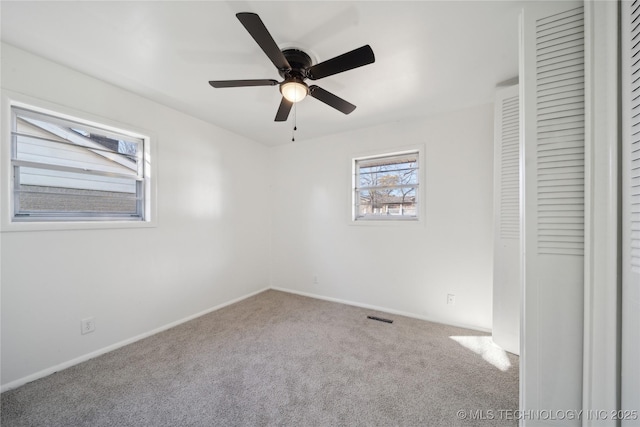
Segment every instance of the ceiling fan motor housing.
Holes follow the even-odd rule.
[[[291,70],[279,70],[279,73],[285,80],[291,78],[298,78],[302,80],[308,78],[307,73],[307,69],[313,64],[310,56],[303,51],[295,48],[289,48],[281,51],[291,66]]]

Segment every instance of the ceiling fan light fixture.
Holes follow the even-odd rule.
[[[304,99],[309,93],[309,89],[307,85],[303,82],[299,80],[291,80],[283,83],[280,87],[280,91],[284,98],[293,103],[299,102]]]

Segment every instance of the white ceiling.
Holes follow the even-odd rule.
[[[297,105],[297,141],[408,118],[412,118],[491,102],[497,83],[515,77],[518,69],[518,14],[522,3],[511,1],[373,1],[323,1],[230,1],[136,1],[77,1],[61,2],[1,1],[1,36],[3,41],[116,85],[269,146],[287,143],[291,141],[293,109],[288,122],[273,122],[281,97],[277,86],[215,89],[208,85],[209,80],[244,79],[281,79],[276,69],[236,18],[235,13],[244,11],[258,13],[280,47],[300,47],[321,62],[366,44],[371,45],[376,57],[376,63],[312,82],[358,106],[353,113],[347,116],[310,97]]]

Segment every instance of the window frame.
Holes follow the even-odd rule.
[[[424,196],[425,178],[424,146],[420,145],[398,149],[393,151],[386,151],[380,150],[355,156],[351,156],[350,161],[351,172],[350,205],[350,219],[349,223],[353,225],[381,225],[424,224],[425,210]],[[401,216],[397,215],[379,216],[370,216],[368,217],[359,215],[358,193],[358,162],[380,158],[405,156],[406,155],[417,154],[417,183],[415,187],[416,216]]]
[[[112,228],[140,228],[156,226],[156,184],[151,172],[151,155],[155,138],[152,133],[130,125],[121,123],[85,112],[73,110],[67,107],[3,90],[2,99],[2,144],[0,165],[2,180],[2,208],[0,212],[0,223],[1,231],[23,231]],[[14,178],[13,144],[14,146],[13,125],[15,117],[15,108],[31,111],[37,114],[43,114],[63,120],[70,121],[101,130],[108,134],[113,133],[141,140],[141,163],[142,174],[140,183],[142,196],[141,204],[142,218],[119,216],[84,216],[66,215],[35,216],[26,220],[22,218],[16,219],[14,215],[15,209],[14,189],[16,184]],[[157,169],[154,165],[154,175]]]

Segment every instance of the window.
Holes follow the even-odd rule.
[[[382,156],[354,159],[353,220],[418,220],[419,154],[418,150],[404,153],[398,153]]]
[[[12,170],[12,222],[45,221],[97,221],[112,220],[141,221],[146,220],[146,202],[145,145],[149,141],[144,137],[123,131],[116,131],[107,127],[48,113],[12,106],[11,166]]]

